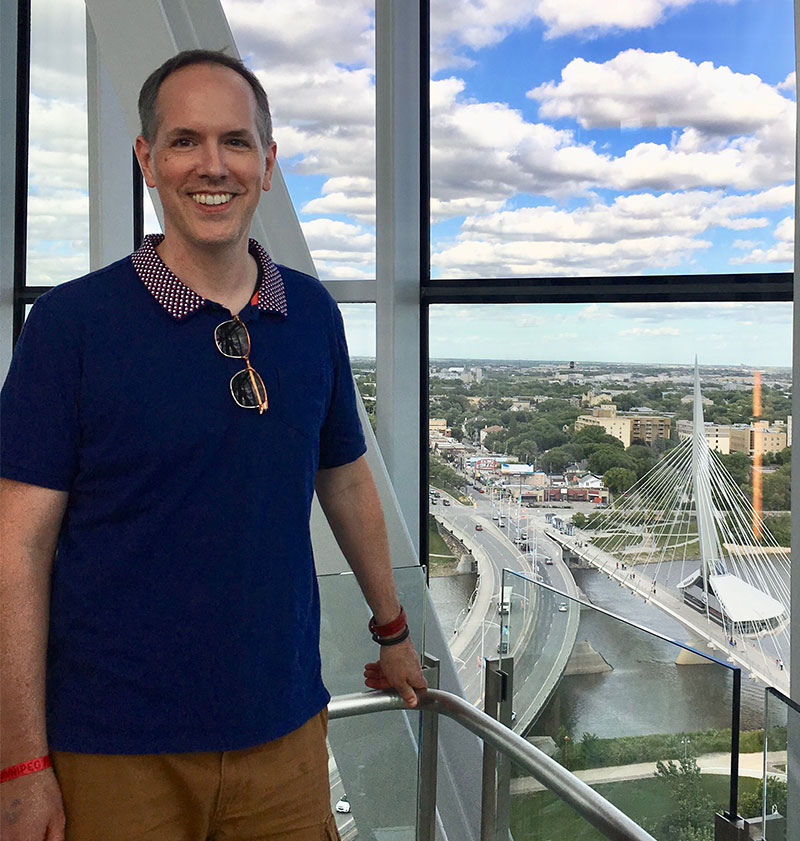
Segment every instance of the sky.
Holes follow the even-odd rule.
[[[790,271],[793,245],[795,95],[792,0],[439,0],[431,0],[431,146],[432,274],[440,278]],[[222,0],[240,52],[265,85],[272,103],[279,159],[320,276],[326,280],[375,277],[374,122],[374,0],[314,1]],[[564,358],[683,362],[697,353],[709,364],[791,365],[791,306],[776,303],[739,305],[486,306],[437,308],[431,314],[432,357],[553,358],[553,344],[566,346]],[[57,282],[85,271],[88,233],[85,163],[86,143],[81,0],[34,0],[32,96],[29,282]],[[374,305],[343,306],[352,355],[374,355]]]

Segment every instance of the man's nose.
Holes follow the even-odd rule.
[[[227,173],[227,168],[224,157],[223,150],[217,143],[210,141],[202,144],[200,150],[200,158],[198,164],[199,174],[214,178],[219,178],[224,177]]]

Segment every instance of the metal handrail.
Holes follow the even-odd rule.
[[[613,841],[656,841],[653,837],[611,803],[574,775],[523,738],[458,696],[443,690],[427,689],[418,693],[420,711],[442,713],[457,722],[531,774],[539,782],[570,806],[607,838]],[[332,697],[329,706],[329,718],[334,719],[392,710],[409,710],[408,705],[394,692],[373,691]]]

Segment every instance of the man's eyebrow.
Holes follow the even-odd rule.
[[[198,136],[202,133],[196,129],[185,127],[175,127],[167,132],[167,137],[190,136]],[[246,128],[238,128],[223,132],[222,136],[232,138],[252,138],[255,136],[253,132]]]

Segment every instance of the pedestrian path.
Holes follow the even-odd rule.
[[[574,775],[589,785],[649,778],[655,775],[657,768],[655,761],[634,764],[573,771]],[[711,753],[696,757],[701,774],[730,775],[730,753]],[[763,752],[742,754],[739,757],[739,776],[760,779],[763,773]],[[511,794],[522,794],[545,790],[545,787],[532,777],[524,777],[511,780]],[[768,753],[769,768],[785,768],[787,757],[786,751],[777,751]],[[768,771],[768,773],[785,778],[785,771]]]

